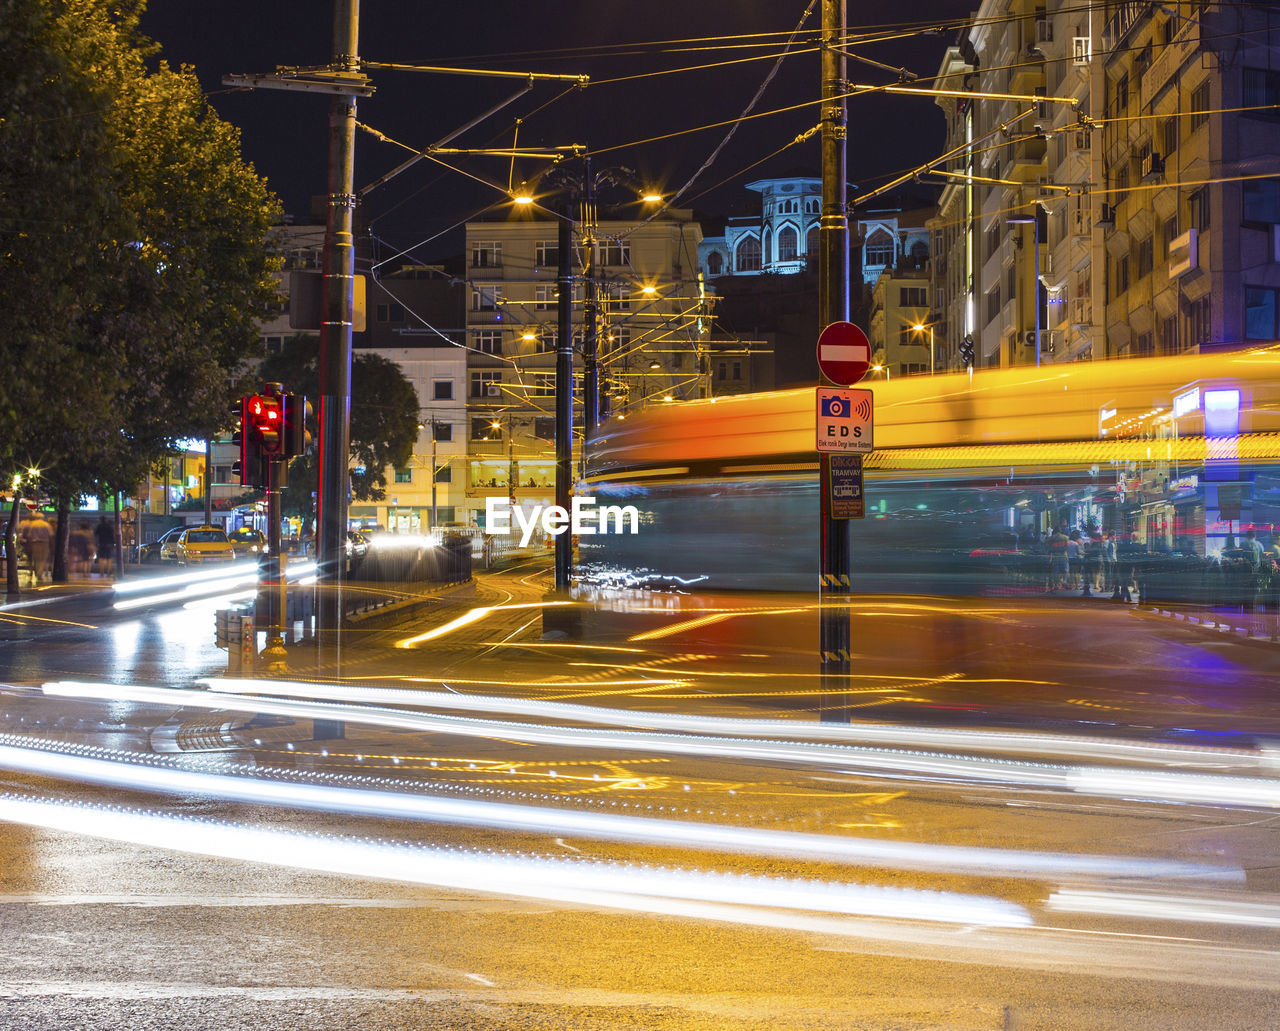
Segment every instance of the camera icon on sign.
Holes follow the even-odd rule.
[[[844,398],[838,397],[822,397],[821,412],[824,417],[847,417],[850,413],[849,404]]]

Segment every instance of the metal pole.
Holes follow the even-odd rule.
[[[572,306],[573,296],[572,251],[573,221],[571,215],[571,203],[565,203],[565,213],[558,227],[559,262],[558,267],[558,332],[556,370],[556,413],[555,446],[556,451],[555,504],[567,511],[569,507],[572,464],[573,383],[572,376]],[[567,591],[570,585],[571,545],[570,534],[562,533],[555,536],[555,588],[557,592]]]
[[[205,439],[205,499],[205,521],[206,525],[212,524],[212,502],[213,470],[211,462],[211,455],[212,441],[211,436]]]
[[[1038,369],[1041,361],[1041,330],[1040,307],[1040,259],[1039,204],[1034,209],[1032,222],[1033,236],[1034,260],[1035,264],[1032,296],[1035,316],[1035,333],[1034,337],[1035,351],[1035,363]]]
[[[355,273],[353,227],[354,191],[354,144],[356,105],[355,96],[338,94],[330,101],[328,207],[324,252],[324,315],[321,326],[319,371],[320,409],[319,507],[317,533],[317,664],[330,666],[329,675],[341,675],[340,631],[343,613],[342,594],[346,548],[351,363]],[[335,71],[359,73],[358,48],[359,0],[334,0],[332,64]],[[315,737],[343,737],[344,726],[338,721],[315,721]]]
[[[269,482],[267,487],[268,553],[259,571],[265,574],[264,610],[267,626],[267,640],[263,655],[267,660],[269,672],[282,672],[286,671],[286,653],[284,647],[283,632],[286,616],[286,589],[284,583],[284,565],[281,553],[281,490],[285,486],[287,471],[287,460],[283,458],[272,458],[267,461]]]
[[[437,446],[435,426],[436,422],[434,414],[431,418],[430,429],[432,439],[431,444],[432,448],[431,453],[432,483],[431,488],[432,492],[431,511],[431,530],[435,530],[438,524],[437,505]]]
[[[820,252],[819,285],[819,330],[830,323],[848,320],[848,221],[846,207],[846,105],[843,99],[846,60],[840,51],[845,27],[845,0],[822,0],[821,9],[821,157],[823,205],[819,231]],[[850,669],[850,558],[848,520],[832,519],[830,507],[830,455],[820,454],[821,525],[819,595],[820,676],[823,695],[820,716],[821,721],[847,722],[851,716],[847,704]]]
[[[599,422],[598,355],[598,312],[596,274],[596,225],[595,192],[589,157],[583,157],[583,194],[581,219],[584,263],[584,316],[583,375],[584,441],[590,441],[596,436]]]

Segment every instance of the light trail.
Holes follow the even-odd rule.
[[[258,694],[377,705],[401,705],[523,715],[565,721],[695,733],[848,743],[859,742],[945,748],[965,748],[999,753],[1089,757],[1164,765],[1219,766],[1255,766],[1269,769],[1280,766],[1280,757],[1269,753],[1127,740],[1010,731],[962,730],[883,724],[798,723],[794,720],[719,717],[609,708],[527,698],[453,693],[403,688],[364,687],[344,684],[241,678],[206,677],[197,681],[230,694]],[[580,682],[539,683],[522,685],[541,688],[580,686]],[[622,681],[626,684],[653,685],[657,681]],[[613,683],[590,682],[595,686],[618,686]]]
[[[614,731],[492,720],[333,703],[134,685],[57,681],[42,685],[45,695],[119,701],[125,700],[208,709],[237,709],[308,719],[340,720],[359,724],[577,748],[644,751],[704,758],[814,766],[860,775],[939,779],[943,781],[994,783],[1122,797],[1132,795],[1150,800],[1225,805],[1280,807],[1280,780],[1138,771],[1115,767],[1083,767],[941,753],[894,751],[838,744],[632,731]]]
[[[1059,911],[1151,919],[1261,927],[1280,927],[1280,905],[1274,900],[1262,902],[1236,898],[1175,896],[1113,892],[1083,889],[1064,889],[1052,893],[1047,902],[1048,908]]]
[[[1016,904],[990,897],[831,882],[660,869],[629,864],[535,858],[417,846],[284,831],[128,809],[59,802],[11,794],[0,796],[0,819],[32,826],[200,855],[471,891],[641,911],[689,915],[680,903],[713,903],[854,916],[869,916],[998,927],[1026,927],[1033,922],[1025,910]]]
[[[63,746],[57,751],[31,746],[31,739],[7,735],[0,737],[0,768],[74,781],[168,794],[193,795],[330,812],[368,815],[568,836],[760,855],[813,858],[855,865],[989,876],[1014,876],[1044,878],[1188,878],[1239,881],[1244,875],[1236,868],[1172,860],[1046,853],[809,834],[491,802],[481,802],[411,792],[267,780],[245,774],[210,773],[160,761],[144,754],[115,752],[83,746]],[[347,785],[359,779],[348,776],[326,778],[310,776],[311,780],[332,779]],[[118,756],[118,761],[98,756]]]
[[[451,621],[424,633],[399,640],[395,644],[396,648],[407,649],[425,641],[438,639],[466,626],[479,621],[495,612],[519,609],[542,608],[574,604],[567,601],[550,602],[521,603],[476,607]]]

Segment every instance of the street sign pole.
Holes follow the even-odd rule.
[[[820,50],[822,211],[819,227],[820,326],[847,321],[849,308],[848,261],[848,220],[846,202],[846,134],[847,112],[845,99],[846,60],[842,50],[846,17],[845,0],[821,0],[821,46]],[[830,454],[820,452],[820,464],[819,665],[822,695],[820,721],[849,722],[850,716],[847,699],[850,671],[850,553],[847,521],[832,518],[830,495]]]

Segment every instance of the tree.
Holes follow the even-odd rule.
[[[83,495],[131,491],[153,461],[172,450],[177,439],[214,433],[230,399],[240,392],[258,344],[256,323],[277,299],[267,233],[280,212],[265,183],[240,157],[238,133],[209,109],[191,68],[146,67],[157,48],[137,30],[144,0],[0,0],[0,260],[0,324],[7,326],[0,348],[7,374],[0,384],[0,474],[25,466],[39,467],[60,510]]]
[[[386,497],[386,467],[407,465],[417,439],[420,408],[416,390],[395,363],[372,352],[353,355],[351,376],[350,457],[351,496],[358,501],[377,501]],[[286,391],[307,395],[315,403],[319,387],[318,361],[319,343],[316,337],[298,336],[288,339],[279,353],[267,357],[259,371],[264,382],[282,382]],[[315,515],[313,495],[318,483],[316,455],[294,460],[289,469],[289,485],[282,498],[283,510],[311,521]]]

